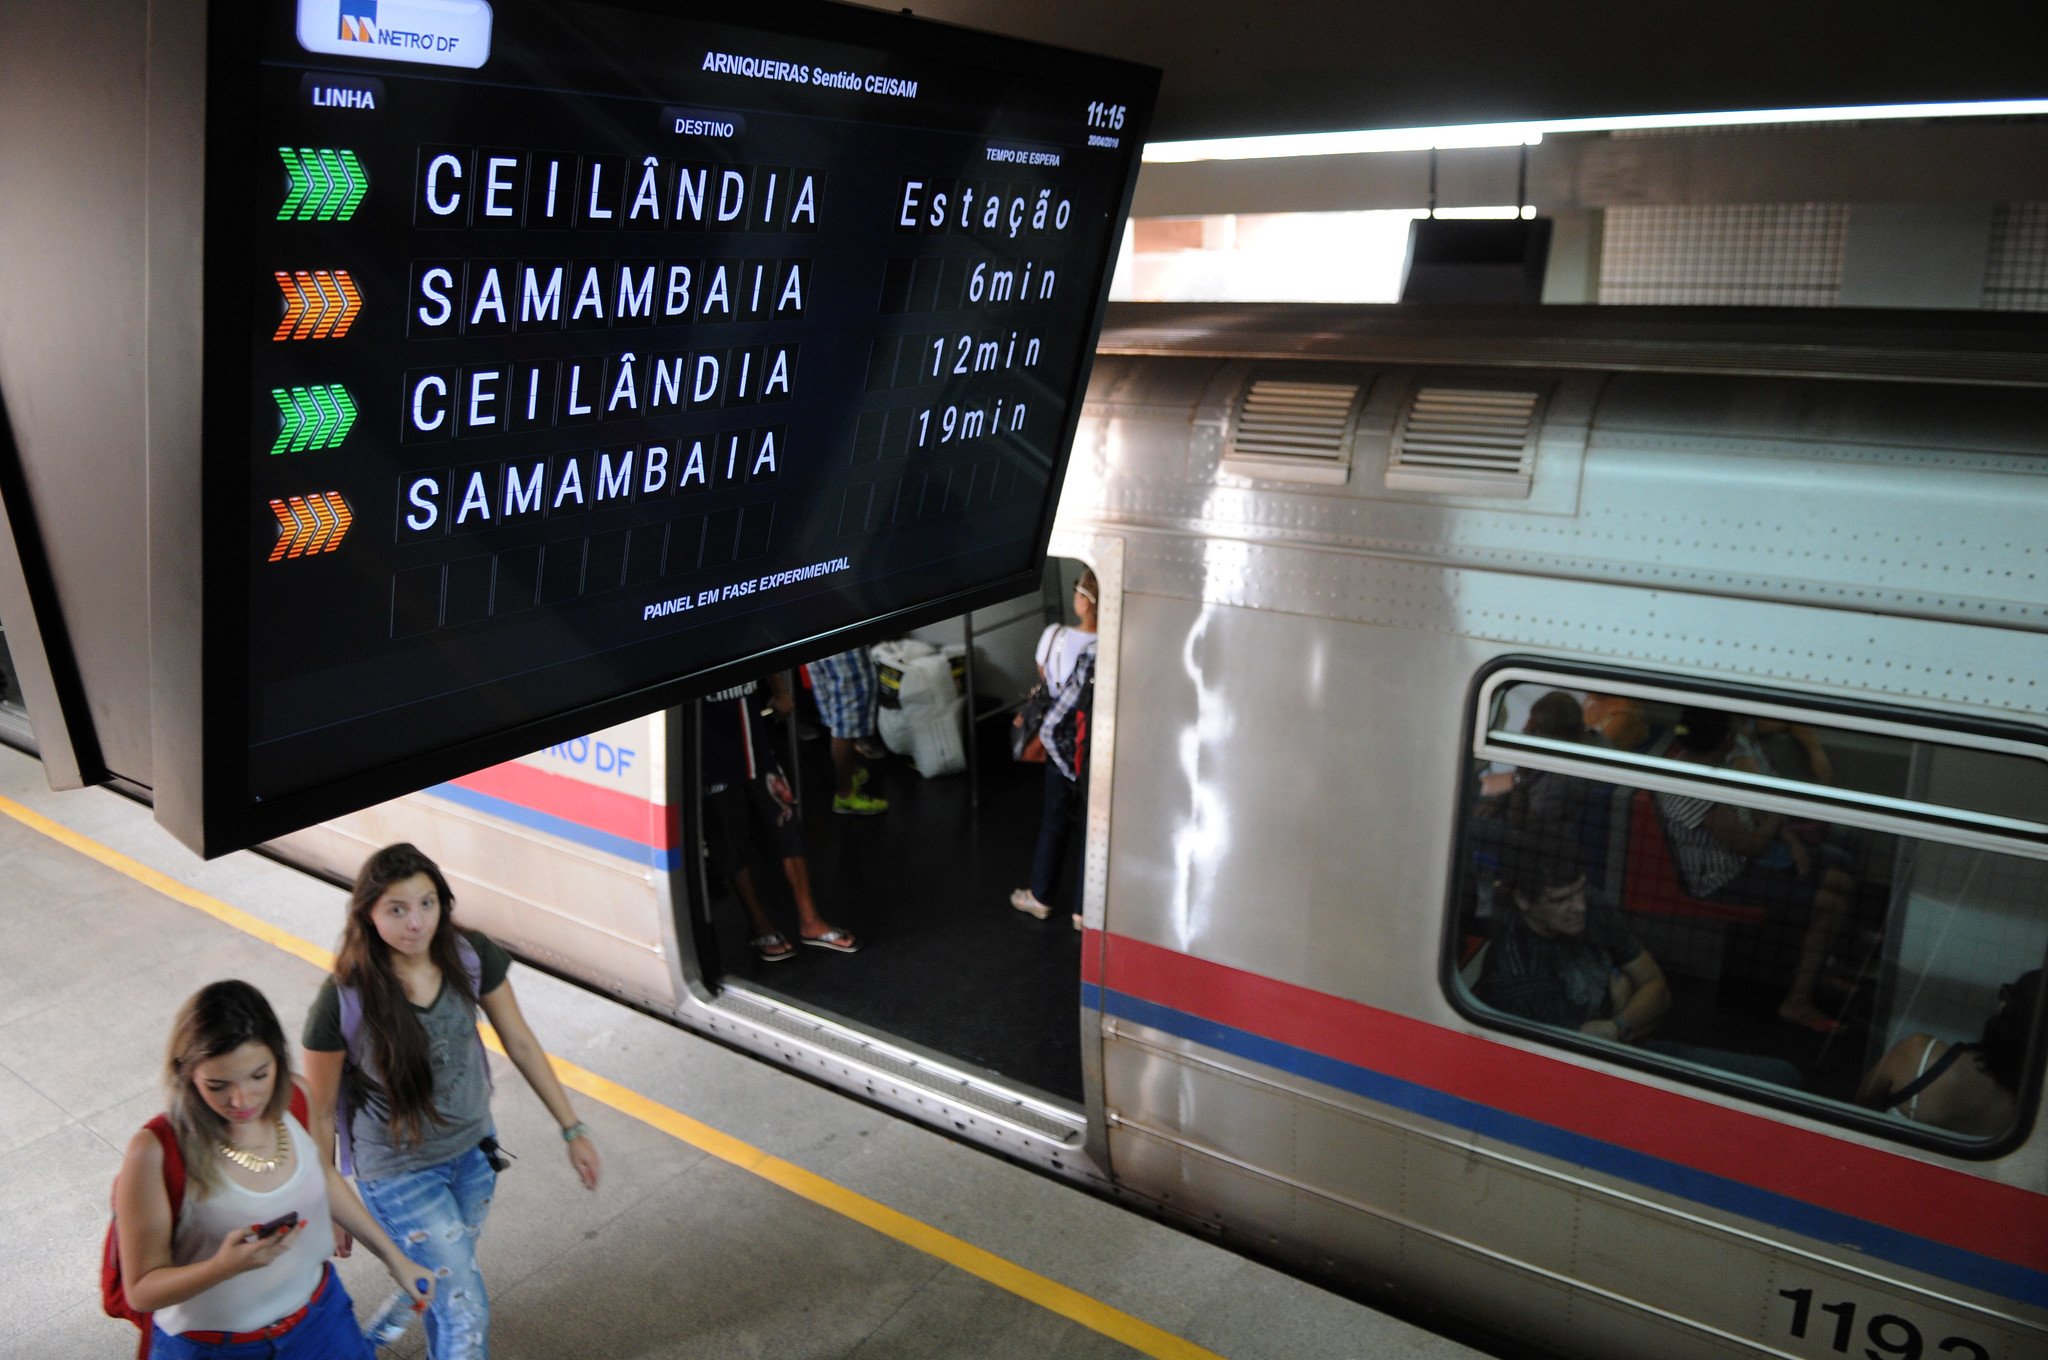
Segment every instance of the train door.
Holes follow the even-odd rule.
[[[939,1059],[1020,1092],[1078,1109],[1084,1101],[1081,1012],[1084,875],[1091,789],[1086,766],[1070,781],[1049,763],[1015,759],[1011,736],[1049,646],[1067,671],[1091,645],[1082,611],[1100,615],[1102,588],[1086,561],[1054,556],[1037,591],[871,648],[879,667],[849,677],[844,666],[824,661],[715,695],[696,706],[700,776],[696,799],[705,852],[696,938],[701,976],[722,988],[757,993]],[[876,683],[877,731],[850,751],[831,731],[845,709],[844,690]],[[858,953],[808,945],[803,937],[828,928],[852,935]]]

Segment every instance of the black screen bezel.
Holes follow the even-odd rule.
[[[1035,589],[1107,306],[1107,295],[1161,73],[1152,68],[825,0],[765,0],[739,16],[709,0],[586,0],[615,8],[870,47],[906,57],[979,66],[1024,77],[1087,85],[1126,103],[1123,183],[1062,426],[1055,445],[1051,481],[1034,530],[1032,567],[844,628],[798,639],[725,665],[590,700],[480,737],[370,764],[364,771],[259,802],[250,795],[246,719],[249,705],[250,581],[247,530],[250,355],[245,320],[259,300],[248,282],[252,217],[261,188],[244,155],[259,112],[257,73],[265,24],[252,22],[246,5],[210,5],[207,63],[203,361],[201,482],[202,850],[208,857],[254,844],[715,690],[733,681],[895,634]],[[319,54],[317,64],[372,73],[390,69],[388,62]]]

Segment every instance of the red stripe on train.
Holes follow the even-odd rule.
[[[664,848],[679,842],[679,835],[658,840],[658,832],[677,819],[662,816],[663,809],[643,798],[510,761],[451,780],[456,786],[639,843]]]
[[[1675,1093],[1124,937],[1109,935],[1104,985],[1109,989],[1558,1128],[1992,1258],[2048,1272],[2048,1196]]]

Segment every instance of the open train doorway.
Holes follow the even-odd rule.
[[[1098,585],[1086,562],[1049,558],[1039,590],[869,648],[873,669],[831,658],[716,695],[698,704],[701,825],[706,852],[698,946],[704,974],[943,1059],[1025,1092],[1081,1104],[1081,901],[1088,787],[1085,756],[1073,781],[1058,769],[1073,723],[1047,760],[1017,760],[1011,738],[1047,665],[1055,698],[1068,676],[1091,670]],[[844,737],[847,690],[874,685],[875,731]],[[830,931],[851,937],[856,953],[808,943],[805,938]]]

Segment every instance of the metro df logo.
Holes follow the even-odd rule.
[[[346,42],[376,43],[377,39],[378,0],[339,0],[339,39]]]
[[[493,20],[491,0],[298,0],[295,30],[298,42],[307,52],[355,57],[371,55],[384,60],[473,69],[483,66],[490,57]]]

